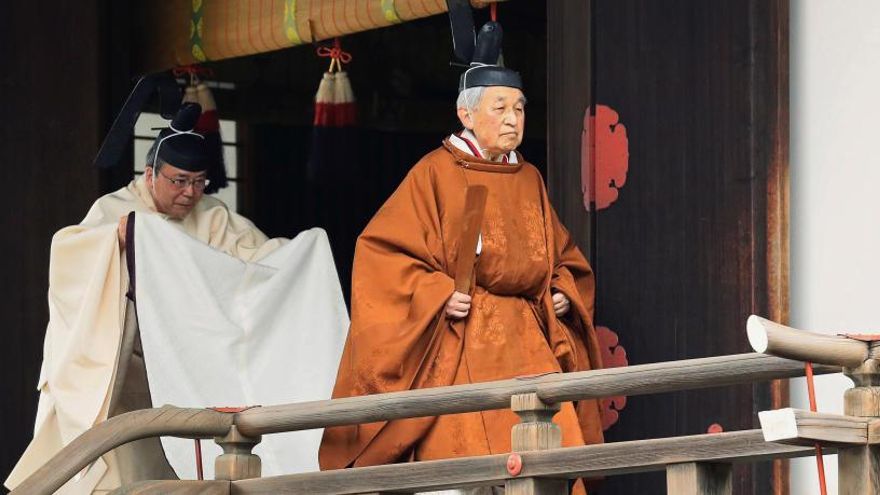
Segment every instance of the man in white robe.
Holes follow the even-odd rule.
[[[169,127],[161,132],[148,156],[144,175],[123,188],[97,200],[81,223],[61,230],[52,239],[48,294],[50,315],[44,346],[44,358],[38,384],[40,395],[34,438],[5,482],[7,488],[14,488],[77,436],[108,417],[126,314],[126,294],[129,284],[125,261],[126,216],[131,212],[156,215],[193,238],[222,252],[245,261],[259,260],[287,243],[287,239],[269,239],[247,219],[229,210],[220,200],[203,195],[206,184],[207,155],[202,138],[191,130],[200,112],[198,105],[187,103]],[[61,493],[96,493],[115,488],[120,479],[103,460],[99,460],[74,483],[68,483]]]

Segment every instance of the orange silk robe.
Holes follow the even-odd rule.
[[[531,163],[499,164],[473,157],[444,142],[444,146],[425,156],[411,171],[358,238],[353,268],[352,321],[334,391],[333,398],[507,379],[524,375],[587,370],[601,367],[593,322],[594,279],[590,266],[572,241],[550,205],[541,176]],[[511,428],[519,420],[509,409],[422,418],[416,418],[326,429],[319,455],[321,469],[329,469],[509,452]],[[482,251],[475,265],[475,287],[469,317],[452,323],[444,317],[444,306],[454,289],[454,270],[467,186],[479,184],[489,189],[482,229]],[[562,427],[564,447],[603,442],[599,407],[595,400],[565,403],[553,420]],[[569,313],[559,320],[553,310],[550,289],[564,293],[572,301]]]

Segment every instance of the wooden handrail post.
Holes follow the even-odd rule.
[[[559,403],[547,404],[541,401],[535,393],[511,395],[511,408],[520,418],[520,423],[512,427],[512,452],[508,461],[508,471],[511,476],[518,476],[523,467],[521,458],[516,452],[557,449],[561,447],[561,428],[552,422],[552,418],[560,409]],[[505,485],[505,495],[560,495],[568,493],[568,481],[564,479],[526,477],[508,479]]]
[[[261,477],[261,459],[257,455],[252,453],[252,449],[261,441],[261,437],[248,437],[241,434],[233,424],[226,435],[222,437],[215,437],[215,441],[225,452],[216,458],[215,465],[215,479],[233,481]]]
[[[713,463],[693,462],[691,463],[674,464],[667,466],[667,493],[679,495],[732,495],[732,466],[728,463]]]
[[[838,457],[839,481],[839,495],[866,495],[880,493],[880,445],[871,444],[873,433],[869,427],[869,444],[840,449]],[[862,365],[855,368],[845,368],[844,373],[853,380],[855,387],[846,391],[844,399],[844,413],[849,416],[880,418],[880,359],[873,358],[865,361]],[[880,342],[871,342],[871,356],[875,356],[876,349],[880,349]]]

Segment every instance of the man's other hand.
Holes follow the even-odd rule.
[[[120,218],[117,231],[120,249],[125,249],[125,243],[127,227],[128,215],[125,215]]]
[[[563,293],[559,292],[552,293],[552,299],[555,313],[557,317],[561,317],[567,314],[570,309],[570,301]]]
[[[471,296],[457,291],[455,291],[446,303],[445,310],[447,316],[451,319],[456,320],[464,318],[468,315],[471,305]]]

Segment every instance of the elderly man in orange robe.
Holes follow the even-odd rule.
[[[456,111],[464,129],[444,140],[441,146],[419,161],[357,239],[352,286],[352,323],[335,385],[334,398],[507,379],[524,375],[597,369],[601,365],[593,322],[594,281],[592,269],[554,213],[540,173],[516,151],[523,137],[526,103],[519,74],[497,65],[475,64],[463,74]],[[410,461],[505,453],[511,451],[511,427],[519,421],[516,415],[507,409],[327,428],[319,455],[322,470]],[[455,291],[456,265],[464,241],[461,236],[466,193],[470,186],[484,186],[488,190],[469,294]],[[554,421],[561,426],[564,447],[603,442],[598,402],[590,400],[563,404]]]

